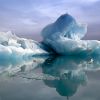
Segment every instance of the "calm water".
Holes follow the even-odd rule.
[[[0,100],[68,100],[100,100],[100,58],[88,58],[70,57],[35,57],[29,60],[24,61],[12,62],[8,62],[0,61]]]

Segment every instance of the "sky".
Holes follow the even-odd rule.
[[[25,37],[37,40],[41,40],[41,31],[46,25],[51,23],[55,21],[61,14],[63,14],[67,13],[73,16],[78,22],[87,24],[88,26],[88,30],[87,35],[83,38],[86,39],[95,39],[100,40],[100,27],[99,29],[100,23],[100,0],[0,0],[0,31],[11,31],[21,37]]]

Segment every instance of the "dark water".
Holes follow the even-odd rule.
[[[100,58],[89,58],[71,57],[34,57],[34,58],[28,61],[19,61],[15,63],[16,62],[9,62],[1,61],[0,64],[0,100],[68,100],[100,100]]]

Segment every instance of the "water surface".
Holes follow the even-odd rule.
[[[99,100],[100,98],[100,58],[92,58],[70,57],[63,57],[59,56],[61,57],[35,57],[29,60],[23,61],[14,62],[0,61],[0,100],[68,100],[66,99],[73,100]]]

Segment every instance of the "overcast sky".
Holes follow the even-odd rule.
[[[88,33],[85,38],[88,39],[96,39],[100,40],[100,0],[0,0],[0,31],[11,31],[21,36],[22,36],[35,39],[40,39],[40,37],[39,35],[42,28],[46,25],[53,22],[54,21],[58,18],[61,14],[68,13],[75,17],[77,21],[88,24]]]

